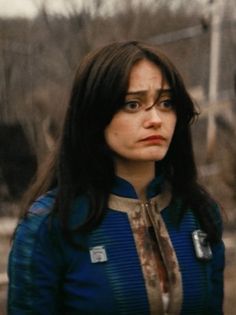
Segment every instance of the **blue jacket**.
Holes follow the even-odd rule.
[[[150,307],[143,271],[129,218],[127,213],[110,207],[100,225],[89,234],[77,235],[75,241],[81,245],[81,249],[76,248],[67,243],[62,236],[59,222],[51,217],[51,211],[55,198],[55,192],[49,192],[34,203],[29,211],[27,216],[18,226],[12,248],[10,253],[8,270],[9,276],[8,315],[104,315],[108,314],[117,315],[133,315],[164,314],[164,312],[153,312]],[[160,213],[161,219],[166,227],[168,235],[176,256],[178,266],[181,276],[181,281],[178,291],[181,302],[180,308],[169,314],[192,315],[222,315],[223,291],[224,248],[223,241],[212,246],[213,258],[206,261],[200,260],[196,257],[191,236],[192,232],[201,226],[191,210],[186,212],[179,225],[173,223],[170,206],[165,206]],[[129,200],[139,202],[132,186],[122,179],[118,179],[112,191],[113,196],[123,201]],[[79,197],[74,204],[71,217],[71,226],[81,223],[87,215],[87,203],[85,198]],[[158,193],[156,180],[148,188],[148,197],[152,198]],[[216,211],[216,217],[220,214]]]

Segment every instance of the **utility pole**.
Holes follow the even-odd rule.
[[[210,28],[211,32],[210,47],[210,56],[209,83],[208,100],[210,108],[209,109],[208,121],[207,132],[207,157],[211,158],[213,153],[216,140],[216,122],[214,110],[213,105],[218,99],[219,77],[220,56],[221,42],[221,27],[223,15],[223,5],[222,0],[210,0],[211,9],[210,14],[211,14],[210,19]]]

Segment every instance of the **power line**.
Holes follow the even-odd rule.
[[[179,31],[170,32],[163,34],[158,35],[153,37],[150,37],[149,40],[157,44],[165,44],[170,43],[181,40],[186,39],[187,39],[201,35],[204,31],[202,24],[198,25],[182,29],[178,30]]]
[[[210,25],[208,21],[202,20],[202,23],[191,27],[189,27],[175,31],[157,35],[149,38],[148,40],[156,44],[157,44],[161,45],[175,42],[180,40],[184,40],[199,36],[204,34],[209,31],[213,30],[215,28],[214,25]],[[236,27],[236,21],[232,20],[224,20],[221,24],[221,28],[222,32],[225,29]]]

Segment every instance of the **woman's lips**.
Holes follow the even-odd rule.
[[[147,137],[146,137],[140,140],[142,142],[157,142],[159,143],[166,140],[165,139],[163,136],[159,135],[152,135]]]

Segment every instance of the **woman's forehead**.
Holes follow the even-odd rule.
[[[153,89],[158,90],[165,89],[169,89],[169,85],[163,74],[163,72],[161,68],[153,62],[146,59],[143,59],[135,63],[131,69],[129,76],[128,87],[128,92],[145,91],[147,91],[147,89]]]

